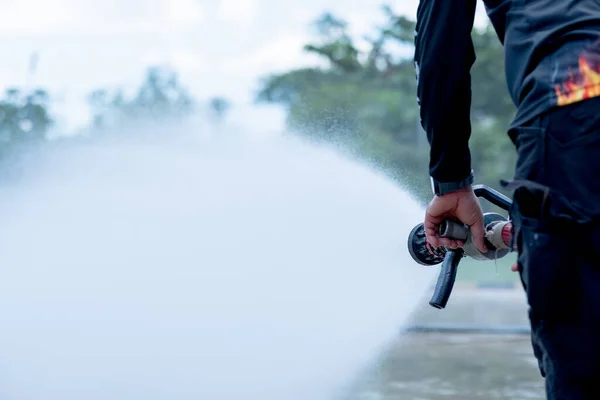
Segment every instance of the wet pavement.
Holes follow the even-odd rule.
[[[443,399],[478,400],[506,399],[515,400],[544,399],[543,380],[540,375],[531,349],[527,323],[526,304],[522,291],[518,288],[514,290],[484,290],[465,287],[456,289],[446,309],[438,311],[427,305],[427,299],[423,299],[425,306],[417,310],[411,322],[414,327],[436,327],[449,328],[448,332],[415,332],[403,334],[383,352],[377,362],[361,375],[344,400],[439,400]],[[503,334],[453,333],[454,327],[460,327],[495,330],[501,327]]]

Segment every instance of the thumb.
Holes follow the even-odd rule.
[[[470,226],[471,235],[476,246],[480,251],[484,253],[488,251],[485,242],[485,231],[482,218],[480,218],[475,223]]]

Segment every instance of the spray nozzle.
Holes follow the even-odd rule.
[[[511,251],[510,244],[510,236],[506,234],[510,229],[511,222],[501,214],[489,212],[484,214],[484,221],[487,251],[483,253],[478,250],[473,240],[469,227],[459,222],[448,220],[442,221],[439,227],[439,233],[441,237],[449,238],[462,241],[464,245],[458,249],[441,248],[432,250],[427,242],[424,227],[422,223],[414,227],[408,236],[408,249],[413,259],[421,265],[430,266],[442,264],[436,287],[429,304],[435,308],[441,309],[445,307],[453,288],[460,260],[464,257],[468,257],[478,260],[496,260],[505,256]],[[512,202],[508,197],[484,185],[477,185],[473,187],[476,195],[507,211],[511,208]]]

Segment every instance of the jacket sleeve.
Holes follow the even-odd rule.
[[[465,179],[471,172],[471,157],[468,143],[471,135],[470,109],[471,105],[471,81],[470,70],[475,60],[475,53],[471,36],[475,16],[476,0],[420,0],[417,12],[417,19],[415,33],[415,67],[417,79],[417,99],[422,127],[425,131],[430,145],[429,175],[438,182],[456,182]]]

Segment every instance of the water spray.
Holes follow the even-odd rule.
[[[432,248],[427,241],[423,222],[413,228],[408,237],[408,250],[413,259],[418,263],[425,266],[433,266],[441,263],[441,269],[433,295],[429,303],[433,307],[439,309],[445,308],[453,289],[460,261],[464,257],[469,257],[473,259],[482,261],[499,259],[504,257],[512,251],[511,245],[512,239],[512,223],[508,218],[498,213],[490,212],[484,214],[485,240],[488,251],[484,253],[478,250],[471,235],[469,227],[459,222],[448,220],[443,221],[439,227],[440,237],[463,241],[465,245],[461,248],[453,249],[445,247]],[[475,195],[485,199],[491,203],[508,212],[512,204],[512,200],[499,192],[485,185],[473,185]]]
[[[398,263],[408,264],[411,259],[405,248],[397,248],[397,227],[418,224],[421,205],[382,174],[326,148],[281,136],[263,136],[263,128],[244,128],[219,136],[199,124],[135,126],[135,130],[109,131],[103,136],[51,142],[34,153],[35,159],[19,167],[19,177],[10,185],[0,185],[0,319],[7,328],[0,332],[0,400],[42,399],[47,400],[208,400],[329,400],[343,397],[398,336],[419,303],[420,296],[436,277],[434,270],[398,268]]]

